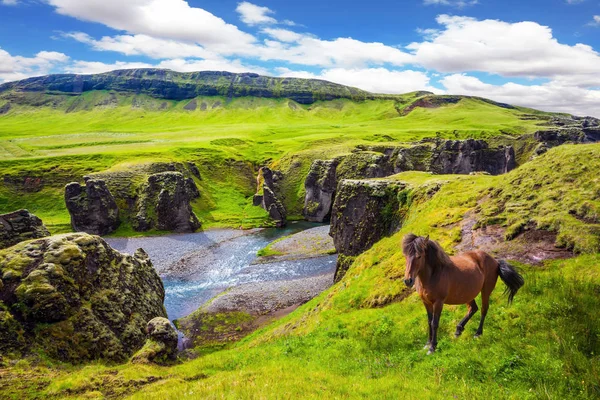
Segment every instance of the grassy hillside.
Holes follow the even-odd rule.
[[[68,218],[62,199],[64,183],[82,179],[83,175],[136,164],[160,161],[189,161],[197,163],[203,174],[203,188],[207,201],[200,200],[193,207],[207,226],[259,225],[265,218],[250,207],[254,184],[229,167],[232,161],[244,161],[255,173],[259,166],[275,162],[274,166],[292,177],[285,201],[292,217],[298,216],[303,198],[303,182],[311,162],[317,158],[327,158],[346,153],[359,144],[408,142],[428,137],[457,138],[482,138],[515,136],[536,131],[544,122],[545,113],[532,114],[533,110],[502,107],[480,99],[469,98],[435,108],[416,108],[405,116],[400,110],[423,94],[414,93],[387,99],[368,100],[359,102],[343,99],[303,105],[287,99],[204,97],[181,101],[165,100],[124,92],[90,91],[77,96],[9,91],[1,96],[6,101],[16,96],[20,101],[0,118],[0,167],[5,178],[0,185],[0,213],[26,207],[45,221],[54,233],[68,230]],[[35,188],[26,188],[24,182],[42,182]],[[120,234],[128,233],[128,227],[124,225]],[[197,108],[189,111],[192,100]],[[240,184],[228,186],[230,180]]]
[[[42,363],[32,367],[24,360],[8,370],[0,370],[5,386],[0,385],[1,394],[9,398],[21,398],[25,395],[49,398],[72,398],[128,395],[137,399],[158,399],[188,396],[202,398],[437,398],[560,399],[571,398],[592,399],[600,397],[600,319],[596,311],[600,305],[600,249],[597,242],[599,222],[600,181],[594,175],[600,166],[600,144],[557,147],[528,165],[503,176],[434,176],[423,173],[404,173],[394,177],[413,186],[412,202],[403,226],[397,234],[380,241],[356,260],[341,282],[286,317],[255,333],[231,349],[219,351],[170,367],[129,365],[113,366],[96,365],[77,367]],[[510,229],[516,204],[527,219],[526,226],[546,227],[557,232],[560,242],[570,243],[585,254],[573,259],[549,262],[541,266],[521,266],[526,283],[511,306],[507,305],[502,282],[494,291],[484,333],[480,339],[472,339],[477,323],[472,320],[461,339],[451,339],[455,326],[467,310],[462,306],[446,306],[441,320],[439,352],[429,357],[422,348],[426,340],[426,315],[418,296],[404,287],[402,279],[405,261],[400,250],[401,239],[405,233],[429,234],[451,252],[460,239],[460,222],[467,211],[477,211],[481,222],[492,217]],[[587,204],[584,219],[570,212],[574,204]],[[438,184],[443,185],[431,198],[429,189]],[[544,177],[534,182],[534,176]]]

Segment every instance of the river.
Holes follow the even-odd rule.
[[[231,229],[218,229],[188,234],[174,234],[163,236],[127,238],[110,238],[104,239],[116,250],[133,254],[137,248],[143,248],[150,256],[156,269],[163,281],[165,289],[165,305],[169,318],[173,320],[186,316],[216,295],[231,287],[247,283],[277,281],[334,273],[337,256],[333,255],[323,257],[263,264],[253,264],[257,252],[276,239],[321,225],[301,221],[290,223],[283,230],[274,228],[246,231]]]

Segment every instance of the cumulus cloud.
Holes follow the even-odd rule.
[[[600,26],[600,15],[594,15],[592,19],[592,22],[590,22],[590,25],[595,26]]]
[[[547,111],[564,112],[580,115],[592,115],[600,118],[600,90],[593,90],[571,86],[565,86],[557,82],[551,82],[540,85],[523,85],[510,82],[502,85],[494,85],[483,82],[475,77],[462,74],[455,74],[444,77],[441,81],[448,93],[478,96],[495,100],[501,102],[540,109]]]
[[[33,57],[13,56],[6,51],[0,48],[0,82],[24,79],[28,77],[47,74],[55,67],[69,62],[69,57],[63,53],[47,51],[42,51],[38,53]]]
[[[383,68],[360,68],[352,69],[338,68],[326,69],[317,74],[312,73],[305,71],[296,71],[285,68],[278,68],[277,70],[280,76],[303,78],[321,79],[359,88],[368,91],[375,93],[380,93],[397,94],[420,90],[428,90],[434,92],[441,93],[441,91],[430,86],[430,79],[427,74],[421,71],[405,70],[400,71]]]
[[[549,78],[553,79],[568,80],[573,84],[584,86],[600,85],[600,76],[597,72],[600,68],[600,55],[589,46],[584,44],[578,44],[571,46],[559,43],[553,36],[550,28],[534,22],[527,22],[510,23],[497,20],[479,20],[468,17],[441,15],[436,20],[445,28],[430,40],[411,44],[407,47],[414,52],[416,62],[427,68],[447,73],[471,71],[479,71],[511,77]]]
[[[185,58],[190,56],[208,58],[234,56],[241,57],[258,58],[264,61],[278,60],[296,64],[349,68],[362,66],[382,65],[386,63],[398,66],[409,62],[412,56],[397,48],[378,43],[369,43],[349,38],[339,38],[332,40],[322,40],[307,34],[300,34],[284,29],[265,28],[264,32],[273,38],[258,44],[255,38],[202,9],[192,7],[182,0],[133,0],[126,2],[114,0],[47,0],[59,13],[104,24],[115,29],[124,30],[131,33],[97,40],[80,33],[70,35],[75,39],[89,44],[99,50],[113,50],[128,55],[144,55],[154,58]],[[245,13],[254,22],[267,21],[258,15]],[[245,1],[239,7],[255,6]],[[267,12],[261,8],[262,17]],[[204,55],[202,49],[208,53]]]
[[[409,63],[412,59],[411,55],[396,48],[375,42],[368,43],[350,38],[339,38],[332,40],[324,40],[307,35],[302,35],[292,43],[285,43],[278,41],[266,40],[264,46],[256,50],[256,55],[263,60],[279,60],[295,64],[326,67],[336,67],[353,68],[388,64],[399,66]]]
[[[121,35],[112,37],[106,36],[97,41],[87,34],[82,32],[72,32],[63,34],[64,37],[68,37],[89,45],[95,50],[102,51],[115,51],[129,56],[136,55],[142,55],[157,59],[180,58],[202,58],[212,55],[202,47],[198,45],[179,41],[155,38],[150,36],[141,34],[137,35]]]
[[[235,26],[227,23],[222,19],[203,9],[190,6],[186,0],[89,0],[45,0],[51,5],[55,7],[58,13],[83,20],[101,23],[112,28],[134,34],[141,34],[158,38],[183,41],[190,43],[196,43],[206,47],[212,47],[224,49],[231,49],[248,46],[256,40],[253,36],[240,30]]]
[[[267,7],[260,6],[247,2],[242,2],[237,5],[236,11],[240,14],[240,19],[245,23],[249,25],[270,24],[274,24],[278,21],[270,15],[275,14],[272,10]]]
[[[124,62],[118,61],[114,63],[106,63],[91,61],[84,61],[78,60],[64,70],[69,73],[80,74],[95,74],[107,72],[115,70],[124,69],[147,68],[152,68],[153,65],[147,63],[137,62]]]
[[[156,64],[140,62],[131,62],[119,61],[112,63],[105,63],[101,62],[77,60],[65,68],[66,72],[78,74],[91,74],[102,73],[122,69],[153,68],[169,69],[174,71],[183,72],[205,71],[209,70],[216,71],[243,72],[253,72],[266,75],[268,71],[260,67],[244,64],[239,60],[208,60],[186,59],[171,59],[169,60],[164,60]]]
[[[278,28],[265,28],[261,32],[279,41],[284,42],[296,42],[302,39],[304,35],[294,32],[290,30]]]
[[[225,71],[237,73],[246,72],[252,72],[265,75],[269,75],[269,71],[261,67],[245,64],[240,59],[232,60],[223,59],[219,60],[170,59],[162,61],[155,67],[160,68],[165,68],[180,72],[211,71]]]

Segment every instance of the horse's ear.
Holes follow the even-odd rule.
[[[429,235],[427,235],[425,239],[425,242],[429,242]]]

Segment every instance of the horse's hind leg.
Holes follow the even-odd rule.
[[[478,307],[474,298],[472,301],[468,303],[468,312],[465,316],[457,325],[455,334],[455,338],[457,338],[461,335],[464,330],[466,324],[471,318],[478,310]]]
[[[481,311],[481,317],[479,326],[474,336],[476,338],[482,335],[483,331],[483,327],[486,316],[489,306],[489,301],[490,293],[486,293],[482,292]]]

